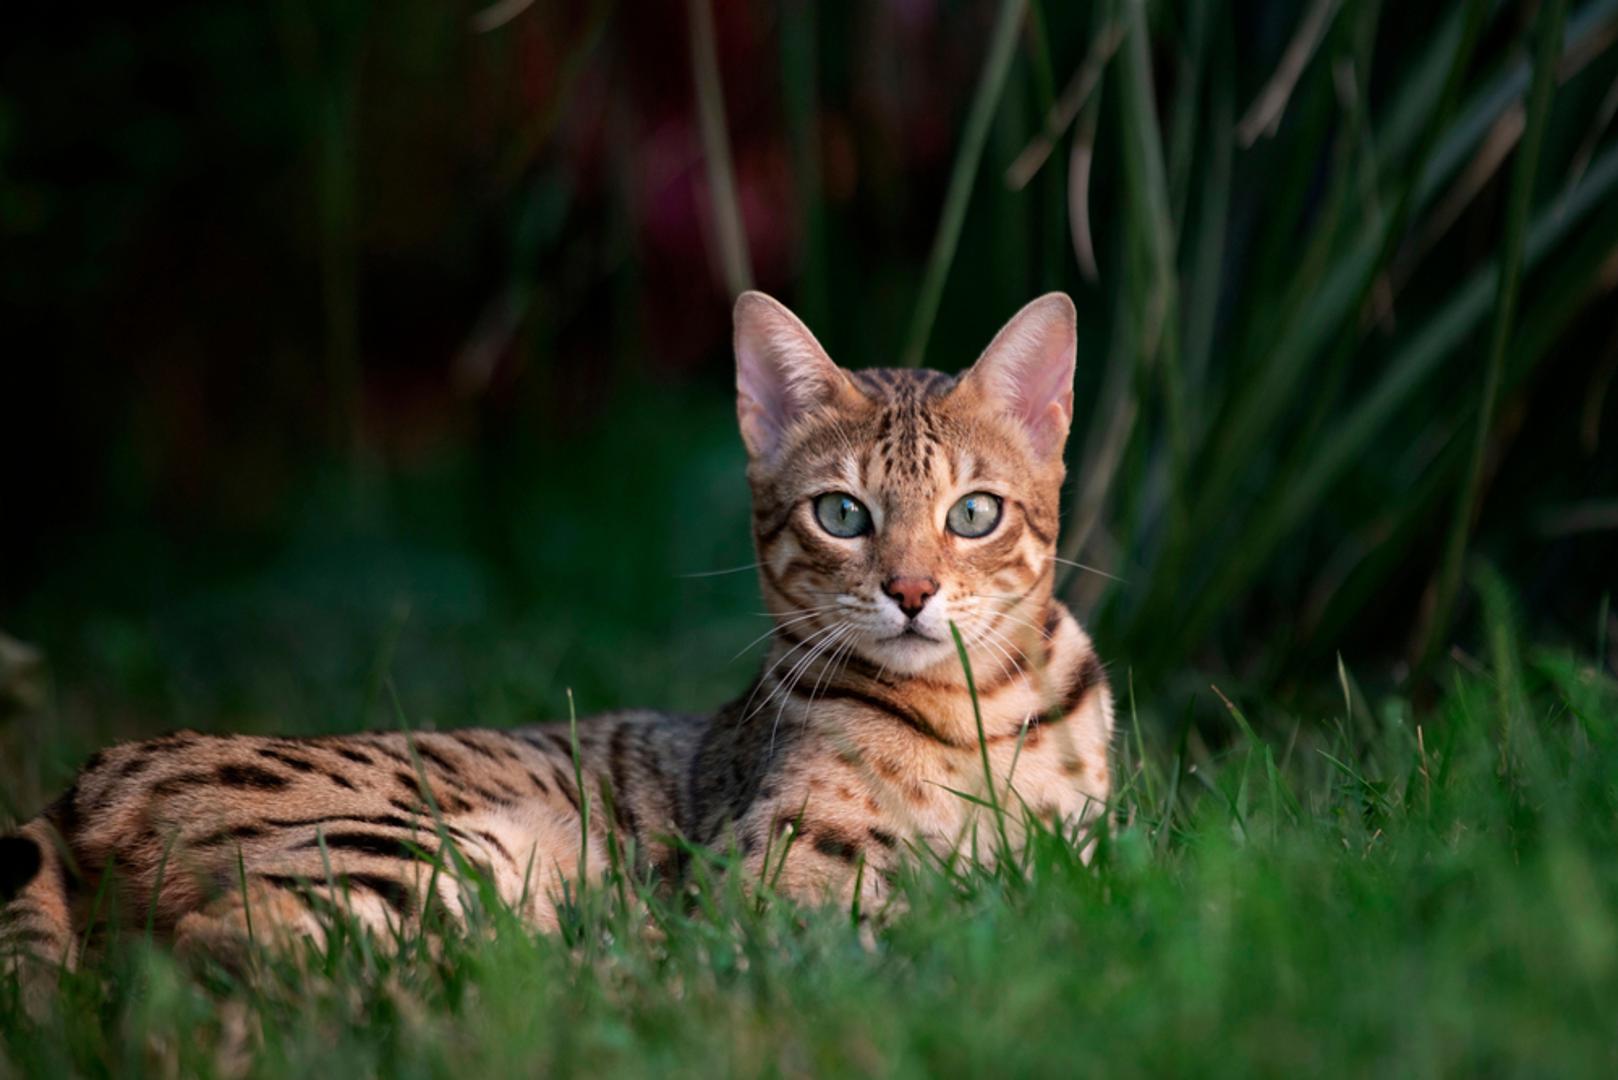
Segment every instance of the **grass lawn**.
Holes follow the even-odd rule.
[[[1432,703],[1367,698],[1345,670],[1334,707],[1288,718],[1262,702],[1232,702],[1234,740],[1212,749],[1190,725],[1137,723],[1150,695],[1117,663],[1121,710],[1117,822],[1088,869],[1061,837],[1042,837],[1019,870],[917,864],[902,886],[905,909],[872,933],[841,912],[756,904],[716,874],[678,902],[643,896],[621,881],[578,897],[564,936],[533,939],[492,911],[481,935],[393,955],[351,935],[300,957],[266,957],[253,978],[184,968],[138,933],[125,933],[65,983],[55,1011],[39,1026],[26,1019],[11,988],[0,990],[0,1074],[509,1075],[568,1071],[661,1074],[1216,1073],[1611,1074],[1618,1065],[1618,728],[1618,686],[1575,653],[1520,642],[1503,588],[1483,575],[1488,649],[1452,664],[1445,691]],[[54,717],[14,720],[1,766],[9,790],[30,792],[82,750],[98,725],[97,693],[139,701],[137,664],[125,684],[57,687],[80,727],[52,727]],[[535,679],[532,650],[481,654],[477,676],[509,702]],[[419,679],[385,677],[380,692],[412,723],[410,702],[435,700]],[[227,694],[238,717],[265,716],[288,700],[260,687]],[[576,653],[562,668],[624,663],[622,640],[613,654]],[[411,633],[398,632],[381,647],[406,653]],[[1265,737],[1251,731],[1245,712],[1263,713]]]

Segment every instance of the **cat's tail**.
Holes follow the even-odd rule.
[[[0,988],[14,977],[20,983],[25,1005],[37,1013],[49,996],[62,966],[72,967],[77,962],[77,943],[73,927],[67,868],[56,842],[55,829],[44,816],[30,822],[15,834],[0,836]]]

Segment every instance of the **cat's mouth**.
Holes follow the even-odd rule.
[[[913,625],[907,625],[902,631],[884,640],[889,642],[906,641],[922,641],[937,644],[941,643],[940,639],[936,638],[924,633]]]

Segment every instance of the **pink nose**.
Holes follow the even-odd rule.
[[[938,583],[930,578],[908,577],[893,577],[884,586],[884,592],[895,601],[906,616],[913,618],[920,613],[928,600],[937,592]]]

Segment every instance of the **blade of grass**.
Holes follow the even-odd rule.
[[[1346,762],[1322,749],[1316,752],[1329,763],[1375,803],[1381,812],[1388,813],[1391,809],[1385,794],[1372,782]]]
[[[1188,709],[1182,721],[1171,768],[1168,790],[1164,801],[1160,830],[1154,841],[1159,851],[1166,850],[1174,817],[1178,814],[1183,815],[1181,808],[1181,782],[1186,770],[1186,764],[1193,718]]]
[[[244,856],[239,842],[236,847],[236,856],[238,880],[238,886],[241,893],[245,927],[250,948],[256,947],[256,940],[255,929],[252,912],[251,895],[249,891]]]
[[[496,0],[496,2],[475,12],[469,20],[472,30],[477,33],[488,33],[511,22],[533,5],[534,0]]]
[[[1217,797],[1239,831],[1244,842],[1251,839],[1246,821],[1237,797],[1228,792],[1200,769],[1190,773],[1207,791]]]
[[[971,665],[963,639],[953,619],[950,623],[951,633],[964,674],[972,706],[977,735],[980,758],[987,790],[987,798],[994,817],[1001,844],[1001,855],[1008,855],[1012,849],[1008,841],[1003,815],[990,765],[980,706]]]
[[[420,754],[408,718],[391,677],[384,679],[384,689],[388,692],[398,729],[406,734],[405,745],[412,764],[420,796],[434,824],[434,831],[440,843],[440,851],[449,854],[459,885],[471,880],[477,884],[481,879],[464,855],[449,831],[447,823],[433,791],[425,763]]]
[[[1535,178],[1555,81],[1555,70],[1566,10],[1566,0],[1547,0],[1539,15],[1538,38],[1525,130],[1519,145],[1512,178],[1488,356],[1469,463],[1456,500],[1453,517],[1437,579],[1433,614],[1419,652],[1417,671],[1427,670],[1448,628],[1481,485],[1484,458],[1493,424],[1507,347],[1515,318]]]
[[[1444,58],[1454,55],[1466,28],[1471,10],[1459,5],[1452,5],[1442,20],[1432,32],[1428,46],[1408,67],[1409,74],[1394,91],[1376,126],[1384,153],[1382,164],[1391,174],[1396,167],[1402,170],[1406,154],[1410,153],[1426,128],[1431,102],[1435,100],[1446,77],[1448,66]]]
[[[1234,142],[1231,132],[1234,109],[1234,95],[1229,24],[1226,20],[1221,27],[1218,43],[1212,47],[1213,57],[1206,91],[1208,115],[1205,158],[1200,176],[1195,232],[1190,236],[1190,257],[1186,265],[1184,336],[1182,359],[1188,392],[1195,401],[1200,397],[1211,354],[1223,274],[1222,270],[1229,222]]]
[[[825,242],[825,220],[816,109],[817,95],[817,26],[814,4],[809,0],[789,0],[782,6],[781,49],[781,75],[785,116],[791,144],[794,168],[793,180],[801,213],[802,249],[795,308],[809,325],[822,327],[828,314]]]
[[[1124,35],[1125,28],[1119,20],[1105,22],[1093,40],[1084,58],[1057,99],[1047,107],[1043,126],[1016,157],[1005,173],[1004,180],[1006,186],[1015,191],[1022,190],[1047,161],[1061,137],[1072,124],[1099,85],[1108,63],[1116,51]]]
[[[1099,270],[1096,258],[1089,209],[1089,191],[1094,162],[1094,148],[1100,110],[1100,92],[1098,88],[1081,114],[1070,148],[1066,189],[1066,207],[1073,250],[1082,276],[1092,284],[1099,280]]]
[[[1131,725],[1136,755],[1148,802],[1155,806],[1160,806],[1154,772],[1145,750],[1144,741],[1136,699],[1133,668],[1128,673],[1128,696]]]
[[[1043,177],[1041,217],[1038,233],[1040,237],[1040,292],[1061,289],[1065,277],[1064,236],[1065,232],[1065,181],[1059,170],[1048,170]],[[1036,0],[1029,0],[1028,41],[1031,80],[1034,87],[1038,107],[1046,116],[1057,101],[1050,49],[1050,44],[1043,4]]]
[[[986,59],[969,111],[948,184],[941,216],[920,288],[918,300],[901,363],[909,368],[919,366],[923,359],[953,260],[988,133],[1014,56],[1018,33],[1026,7],[1026,0],[1001,0]]]
[[[1377,179],[1380,174],[1380,155],[1371,125],[1369,91],[1369,76],[1374,69],[1375,49],[1381,12],[1381,0],[1374,0],[1360,7],[1351,29],[1353,44],[1347,55],[1334,62],[1333,75],[1340,97],[1345,98],[1355,151],[1352,171],[1361,201],[1369,210],[1374,223],[1380,228],[1383,218]]]
[[[779,880],[787,861],[792,847],[796,842],[802,830],[802,821],[807,805],[807,795],[798,812],[783,831],[784,842],[780,858],[768,883],[768,891],[772,894],[776,892]]]
[[[1068,571],[1080,555],[1100,519],[1130,443],[1139,411],[1139,401],[1133,390],[1134,325],[1128,317],[1129,297],[1125,288],[1115,290],[1113,327],[1101,390],[1093,410],[1090,434],[1081,457],[1082,467],[1072,470],[1074,496],[1070,519],[1060,543],[1059,556]],[[1057,595],[1067,595],[1067,580],[1058,583]]]
[[[591,799],[584,781],[578,735],[576,706],[572,688],[568,687],[566,692],[568,701],[570,749],[576,788],[580,804],[580,848],[578,862],[577,888],[582,892],[588,879],[588,848],[589,840]]]
[[[1017,310],[1038,285],[1029,272],[1037,265],[1031,256],[1031,241],[1036,234],[1031,225],[1036,208],[1034,199],[1022,196],[1001,185],[991,183],[983,194],[980,218],[987,222],[990,229],[987,256],[996,270],[981,294],[1001,311]],[[1028,128],[1027,79],[1008,79],[999,101],[995,118],[990,125],[989,146],[984,153],[995,160],[1004,160],[1016,153],[1026,136]]]
[[[1265,179],[1262,220],[1255,223],[1252,253],[1243,260],[1245,303],[1239,306],[1248,317],[1237,340],[1246,346],[1236,359],[1263,359],[1253,351],[1252,342],[1272,342],[1290,309],[1275,298],[1290,296],[1296,289],[1299,239],[1318,232],[1322,216],[1317,209],[1321,162],[1335,139],[1342,140],[1341,111],[1326,72],[1308,69],[1293,93],[1289,108],[1292,118],[1286,138],[1265,141],[1242,151],[1241,160]]]
[[[1202,115],[1203,91],[1208,64],[1211,15],[1221,4],[1214,0],[1205,0],[1187,6],[1184,33],[1178,37],[1179,51],[1167,155],[1167,168],[1171,217],[1182,230],[1186,223],[1186,209],[1193,155],[1197,141],[1197,121]],[[1209,134],[1217,138],[1217,128]]]
[[[1278,765],[1272,748],[1267,741],[1259,737],[1242,710],[1216,686],[1210,687],[1236,723],[1240,731],[1253,747],[1261,751],[1265,762],[1267,782],[1270,790],[1273,820],[1278,820],[1277,809],[1284,811],[1290,822],[1297,825],[1302,817],[1302,808]]]
[[[1149,256],[1144,269],[1151,286],[1137,315],[1143,369],[1156,372],[1163,386],[1174,480],[1183,475],[1183,465],[1188,449],[1178,347],[1178,289],[1174,250],[1176,230],[1170,216],[1163,142],[1158,122],[1144,0],[1125,0],[1124,16],[1126,35],[1119,54],[1120,118],[1123,125],[1123,174],[1134,196],[1128,200],[1128,219],[1136,241]],[[1176,482],[1173,486],[1176,494],[1184,488]]]
[[[1303,16],[1272,77],[1237,126],[1237,136],[1243,146],[1251,146],[1262,135],[1275,136],[1292,91],[1312,56],[1327,32],[1339,6],[1338,0],[1315,0]]]
[[[733,296],[751,288],[753,279],[745,229],[736,188],[726,121],[721,75],[719,69],[711,0],[687,0],[689,39],[698,118],[709,189],[713,207],[721,263],[727,288]]]
[[[144,931],[145,942],[149,945],[153,943],[158,906],[161,899],[170,857],[179,837],[179,829],[176,827],[171,829],[162,849],[156,871],[147,910]]]

